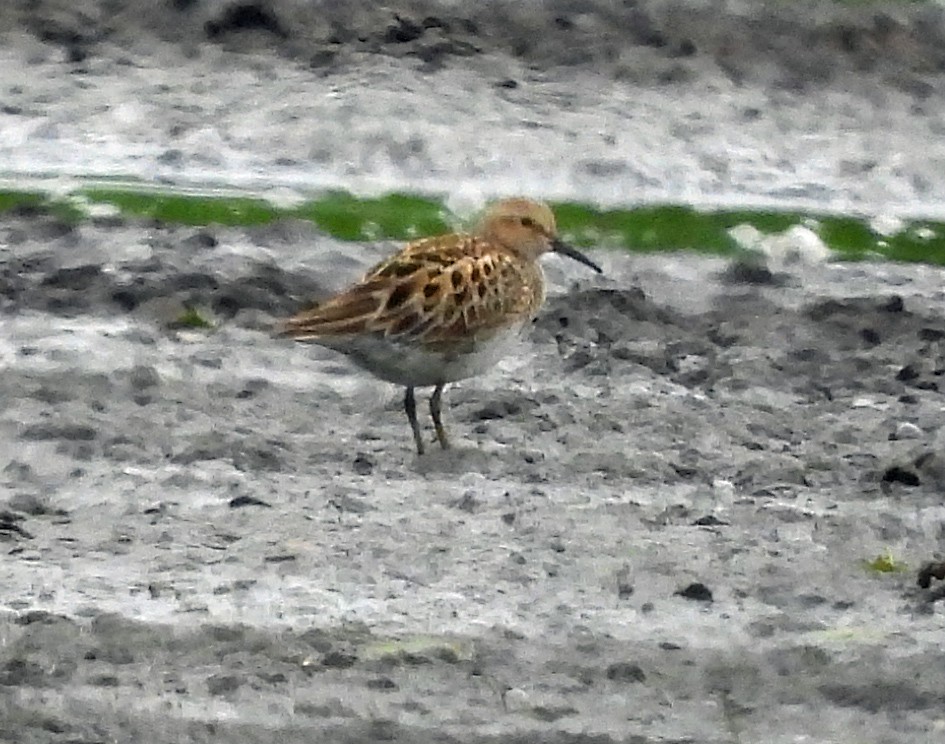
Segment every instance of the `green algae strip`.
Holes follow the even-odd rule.
[[[152,219],[163,223],[199,226],[214,224],[234,226],[250,226],[270,223],[282,217],[281,211],[264,199],[240,196],[232,197],[214,197],[167,193],[156,193],[107,188],[87,188],[76,192],[80,199],[90,204],[109,205],[117,209],[120,214]]]
[[[640,252],[686,251],[723,256],[746,255],[746,248],[731,235],[732,228],[750,226],[762,236],[774,236],[801,225],[812,232],[841,260],[888,260],[945,265],[945,223],[927,220],[903,221],[898,230],[885,236],[876,232],[864,217],[809,213],[797,210],[723,209],[708,211],[680,205],[651,205],[605,210],[584,203],[553,203],[562,236],[582,247],[598,246]],[[364,199],[342,191],[332,191],[291,206],[278,205],[260,196],[182,193],[108,184],[79,188],[67,196],[54,196],[38,191],[0,190],[0,212],[42,210],[74,223],[102,213],[188,226],[259,226],[283,219],[309,220],[324,232],[342,240],[403,240],[448,231],[462,224],[438,199],[398,193]]]
[[[84,212],[73,205],[69,200],[55,199],[40,191],[19,191],[2,189],[0,193],[0,215],[11,211],[30,212],[40,211],[51,214],[56,217],[71,224],[81,221],[84,217]]]

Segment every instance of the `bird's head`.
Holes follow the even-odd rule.
[[[489,206],[481,219],[477,233],[489,241],[500,245],[526,260],[537,260],[543,253],[554,252],[567,256],[601,273],[602,269],[594,262],[578,250],[558,238],[554,214],[546,204],[523,198],[511,198],[499,201]]]

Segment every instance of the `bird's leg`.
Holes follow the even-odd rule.
[[[434,425],[438,441],[443,449],[449,449],[450,445],[441,418],[441,398],[445,383],[441,383],[436,385],[433,393],[430,399],[430,410]]]
[[[417,449],[420,455],[424,455],[424,447],[419,424],[416,412],[416,404],[413,387],[407,387],[404,400],[404,407],[411,426]]]

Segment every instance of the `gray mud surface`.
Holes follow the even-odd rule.
[[[244,187],[281,199],[304,198],[310,189],[341,188],[363,194],[400,190],[440,193],[462,212],[481,206],[483,199],[511,193],[612,205],[657,201],[743,207],[749,204],[886,215],[945,217],[945,8],[932,1],[855,8],[801,0],[637,0],[488,0],[472,3],[437,0],[401,0],[385,3],[326,0],[8,0],[0,4],[0,178],[63,180],[89,176]]]
[[[943,270],[918,266],[798,263],[767,271],[689,256],[633,257],[597,251],[604,278],[549,257],[552,296],[516,355],[487,376],[450,387],[446,418],[457,449],[416,457],[397,390],[357,371],[334,353],[273,338],[272,322],[349,281],[394,246],[342,244],[296,222],[252,229],[176,228],[103,217],[78,227],[23,209],[0,218],[0,738],[10,742],[739,742],[937,743],[945,733],[945,623],[939,580],[920,590],[915,571],[943,551],[945,324]],[[736,3],[636,3],[547,3],[543,12],[497,14],[490,2],[461,23],[459,4],[378,5],[266,3],[277,23],[243,9],[263,3],[5,2],[0,9],[4,173],[89,173],[91,164],[171,180],[249,173],[259,182],[296,183],[439,184],[459,200],[509,190],[616,200],[714,195],[744,201],[799,197],[827,205],[933,212],[945,196],[940,7],[805,16],[789,9],[754,16]],[[887,552],[906,569],[882,574],[864,565]],[[180,326],[186,307],[214,322],[208,330]],[[519,49],[535,19],[557,31]]]
[[[0,647],[0,722],[12,741],[797,741],[932,741],[945,703],[944,619],[935,592],[915,589],[915,571],[879,575],[862,564],[888,551],[914,568],[942,545],[942,396],[945,338],[940,270],[913,266],[821,265],[766,275],[707,259],[637,258],[599,252],[607,278],[590,280],[580,267],[548,259],[554,293],[520,350],[492,374],[451,387],[448,420],[457,449],[416,457],[396,388],[367,378],[329,351],[272,338],[271,322],[366,267],[391,247],[337,244],[299,223],[249,230],[191,230],[132,224],[66,226],[44,215],[22,214],[0,222],[3,254],[0,411],[4,607]],[[185,306],[199,309],[216,324],[206,331],[173,327]]]

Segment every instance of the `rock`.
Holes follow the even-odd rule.
[[[356,474],[363,476],[370,475],[373,471],[375,464],[374,460],[368,455],[364,453],[359,453],[355,458],[353,462],[353,469]]]
[[[616,662],[609,665],[606,670],[606,678],[613,681],[628,683],[641,683],[646,680],[646,676],[643,670],[638,664],[630,662]]]
[[[159,385],[161,380],[157,371],[154,367],[145,365],[137,365],[131,369],[129,376],[129,381],[133,390],[141,391]]]
[[[710,603],[714,600],[711,590],[705,585],[699,582],[695,582],[675,592],[676,595],[691,600]]]
[[[97,438],[97,431],[91,426],[79,424],[61,423],[42,423],[25,426],[21,432],[21,438],[29,440],[49,440],[60,439],[68,441],[91,441]]]
[[[915,424],[908,422],[901,422],[897,424],[895,431],[890,438],[896,440],[904,440],[921,439],[924,435],[923,430]]]
[[[50,507],[49,498],[46,496],[41,496],[30,493],[19,492],[13,495],[9,500],[8,505],[11,510],[33,516],[40,516],[56,512]]]
[[[921,482],[919,476],[914,470],[899,466],[891,466],[884,471],[881,478],[883,483],[897,483],[911,487],[915,487],[919,486]]]
[[[530,697],[525,691],[520,688],[513,687],[506,690],[502,696],[503,705],[508,712],[518,712],[530,708],[531,704]]]

